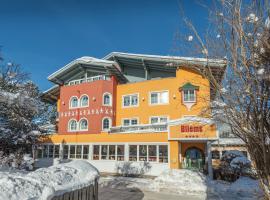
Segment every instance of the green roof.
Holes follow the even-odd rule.
[[[192,84],[189,82],[185,84],[181,87],[179,88],[182,90],[199,90],[199,86],[196,86]]]

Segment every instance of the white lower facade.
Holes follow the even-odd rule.
[[[36,148],[35,159],[36,159],[35,166],[38,168],[51,166],[59,162],[59,158],[63,158],[63,162],[74,159],[82,159],[87,161],[97,168],[100,172],[126,174],[136,174],[157,176],[165,170],[169,169],[169,143],[89,143],[51,144],[43,144]]]

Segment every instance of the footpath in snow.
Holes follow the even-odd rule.
[[[174,194],[178,194],[182,196],[194,196],[201,197],[198,199],[221,199],[225,200],[229,199],[240,200],[250,200],[259,199],[263,196],[263,192],[259,187],[259,181],[246,177],[242,177],[235,182],[231,183],[223,181],[216,181],[210,180],[203,174],[199,172],[188,170],[180,169],[182,170],[169,170],[165,171],[159,176],[153,179],[149,178],[136,178],[112,176],[108,176],[100,178],[100,183],[101,187],[122,188],[120,187],[133,188],[137,188],[143,191],[159,192],[163,193]]]
[[[79,160],[75,160],[68,163],[52,166],[48,168],[42,168],[35,171],[29,173],[20,171],[0,171],[0,200],[22,200],[26,199],[37,200],[46,200],[51,198],[55,194],[61,194],[67,191],[75,190],[93,184],[95,179],[99,177],[99,172],[88,162]]]

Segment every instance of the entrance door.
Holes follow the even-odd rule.
[[[204,160],[203,152],[199,149],[195,147],[190,147],[192,148],[187,149],[185,153],[185,167],[189,169],[201,169],[203,168]]]

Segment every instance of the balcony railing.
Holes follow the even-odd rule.
[[[112,127],[109,132],[110,133],[140,133],[157,132],[167,132],[167,124],[148,124],[144,125],[140,125],[124,126]]]
[[[110,77],[107,75],[97,75],[99,76],[88,77],[86,78],[73,80],[68,83],[68,85],[76,85],[87,82],[92,82],[100,80],[110,80]]]

